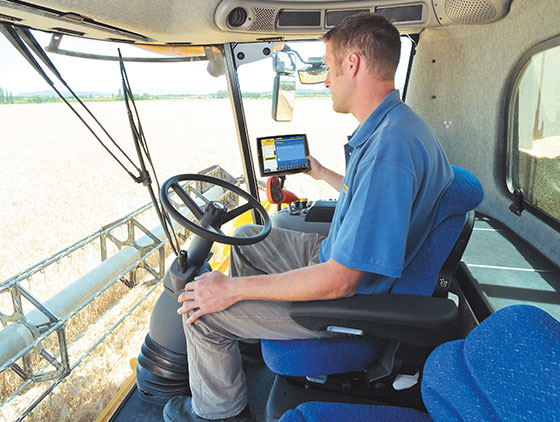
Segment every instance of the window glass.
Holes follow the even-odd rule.
[[[150,197],[146,188],[134,182],[98,143],[92,135],[8,41],[0,34],[0,128],[0,164],[2,171],[0,195],[5,200],[0,210],[0,281],[65,247],[149,202]],[[214,77],[207,72],[208,61],[153,63],[126,62],[126,70],[134,94],[142,125],[160,184],[172,175],[198,172],[213,165],[220,165],[234,177],[241,176],[243,171],[225,76]],[[118,62],[78,58],[48,53],[51,59],[70,86],[84,101],[115,140],[134,162],[138,163],[122,93],[122,86]],[[166,57],[129,45],[75,38],[64,36],[59,49],[115,56],[119,47],[125,57]],[[50,34],[33,31],[42,47],[50,43]],[[57,82],[56,86],[67,96],[68,91]]]
[[[519,77],[517,87],[513,94],[514,98],[510,131],[510,151],[509,155],[510,181],[510,189],[522,189],[524,200],[560,221],[560,84],[557,71],[560,67],[560,45],[537,53],[532,56]]]

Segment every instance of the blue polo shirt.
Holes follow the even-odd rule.
[[[415,255],[429,233],[435,216],[438,199],[453,179],[453,171],[438,140],[428,125],[401,100],[398,91],[393,90],[354,133],[348,144],[352,149],[328,237],[321,244],[319,257],[321,262],[326,262],[331,258],[342,265],[367,272],[355,293],[376,294],[389,292],[395,281]]]

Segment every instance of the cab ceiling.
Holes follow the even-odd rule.
[[[327,31],[335,20],[346,14],[360,10],[397,15],[395,24],[402,33],[420,32],[423,28],[457,24],[484,24],[501,18],[507,14],[511,0],[410,0],[346,1],[314,0],[305,2],[294,0],[273,1],[243,0],[129,0],[46,0],[27,2],[12,0],[0,0],[0,23],[19,25],[50,32],[74,35],[88,38],[157,44],[219,44],[229,42],[246,42],[271,39],[308,39],[317,38]],[[234,10],[238,11],[235,16],[231,16]]]

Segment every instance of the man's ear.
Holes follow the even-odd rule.
[[[349,74],[353,77],[357,74],[362,64],[362,61],[360,55],[355,52],[351,52],[347,57]]]

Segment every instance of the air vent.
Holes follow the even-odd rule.
[[[379,7],[375,8],[375,13],[379,14],[387,18],[390,22],[394,23],[403,22],[409,22],[422,21],[423,9],[422,5],[410,5],[412,6],[390,7]]]
[[[192,44],[192,42],[169,42],[165,44],[169,46],[191,46]]]
[[[279,28],[292,28],[296,27],[307,28],[311,27],[320,28],[322,27],[321,20],[321,12],[317,10],[318,11],[289,11],[284,10],[280,11],[277,24]]]
[[[355,9],[351,10],[326,10],[326,26],[330,28],[334,26],[340,22],[347,17],[358,13],[367,12],[371,12],[371,9]]]
[[[109,41],[121,43],[126,43],[133,44],[136,42],[133,40],[118,38],[110,38],[112,37],[106,39]]]
[[[51,31],[65,34],[75,36],[80,36],[80,37],[85,35],[85,33],[83,32],[72,30],[60,27],[55,27],[50,29]]]
[[[21,22],[22,20],[21,18],[13,17],[8,15],[0,14],[0,20],[7,20],[13,22]]]
[[[447,16],[453,21],[457,23],[468,24],[478,24],[488,22],[492,20],[496,17],[496,10],[493,5],[486,0],[446,0],[444,5]]]
[[[241,7],[237,7],[230,12],[227,19],[228,25],[232,27],[233,28],[237,28],[241,26],[246,22],[248,15],[246,9],[245,9]]]

